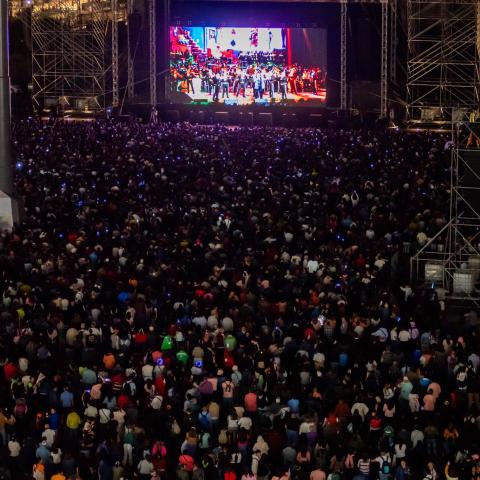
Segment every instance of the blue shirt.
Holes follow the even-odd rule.
[[[57,430],[59,425],[60,416],[58,412],[56,412],[54,413],[49,415],[48,422],[49,425],[52,430]]]
[[[60,396],[60,401],[63,408],[68,408],[73,407],[74,403],[74,395],[69,391],[64,391]]]
[[[290,412],[294,413],[298,413],[299,411],[299,400],[293,398],[289,400],[287,404],[290,409]]]
[[[36,457],[41,458],[41,459],[45,465],[49,463],[50,455],[50,451],[46,445],[40,444],[36,451]]]

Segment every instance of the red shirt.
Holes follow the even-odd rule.
[[[140,332],[135,335],[135,341],[136,345],[141,345],[146,343],[147,341],[147,336],[144,332]]]
[[[123,409],[126,408],[129,402],[129,398],[127,395],[123,394],[122,394],[118,397],[117,401],[117,405],[121,408]]]
[[[4,366],[4,374],[6,381],[9,381],[17,375],[18,369],[13,363],[9,362]]]
[[[247,394],[246,393],[244,400],[245,406],[245,410],[248,412],[256,412],[257,410],[257,396],[255,393],[251,392]]]
[[[155,383],[155,388],[157,393],[163,397],[165,397],[166,386],[163,377],[160,376],[156,378]]]

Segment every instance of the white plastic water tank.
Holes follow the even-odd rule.
[[[471,256],[468,260],[468,269],[473,275],[475,281],[477,281],[479,277],[480,271],[480,256]]]
[[[463,293],[469,294],[473,292],[474,286],[474,281],[472,273],[466,272],[458,271],[454,272],[453,279],[453,290],[454,294],[465,294]]]
[[[428,282],[436,281],[440,281],[443,280],[444,268],[445,267],[441,264],[432,262],[427,262],[425,265],[425,280]]]

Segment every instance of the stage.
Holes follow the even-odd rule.
[[[236,95],[230,91],[228,96],[220,94],[217,102],[213,102],[213,95],[206,92],[196,91],[195,93],[181,92],[176,92],[172,93],[170,98],[173,103],[189,104],[206,105],[211,103],[220,104],[231,106],[247,106],[251,105],[266,106],[294,106],[301,105],[307,102],[312,106],[324,106],[326,99],[326,89],[320,89],[317,95],[310,92],[287,93],[287,100],[282,100],[281,92],[275,92],[272,98],[266,93],[260,98],[254,98],[253,89],[247,88],[245,95]]]

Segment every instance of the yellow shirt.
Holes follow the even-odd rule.
[[[79,416],[76,412],[72,412],[67,415],[66,423],[67,427],[72,429],[76,429],[80,426],[81,420]]]

